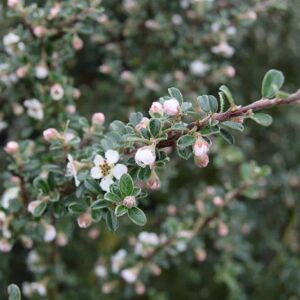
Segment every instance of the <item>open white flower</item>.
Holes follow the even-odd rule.
[[[110,186],[114,181],[113,178],[115,178],[119,180],[123,174],[127,173],[127,167],[123,164],[116,164],[119,160],[119,154],[117,151],[113,150],[107,150],[105,153],[105,158],[104,158],[100,155],[96,155],[93,162],[94,162],[94,166],[91,170],[91,177],[95,179],[101,179],[100,186],[104,191],[108,191]]]
[[[38,120],[42,120],[44,118],[44,114],[43,107],[40,101],[36,99],[32,98],[34,99],[29,99],[24,101],[24,105],[27,109],[27,114],[31,117]]]

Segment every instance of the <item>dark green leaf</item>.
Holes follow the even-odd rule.
[[[132,179],[130,175],[128,174],[123,174],[121,178],[120,177],[119,188],[121,193],[123,197],[129,196],[132,195],[134,188],[134,184]]]
[[[173,97],[178,100],[178,101],[181,105],[183,101],[183,97],[179,89],[175,88],[176,87],[172,87],[168,89],[168,91],[171,97]]]
[[[142,113],[138,112],[133,112],[135,113],[131,113],[129,119],[130,123],[134,126],[135,126],[140,123],[143,117]]]
[[[146,224],[147,220],[146,216],[142,210],[137,207],[134,207],[128,210],[128,216],[132,222],[139,226],[144,226]]]
[[[229,121],[224,121],[226,122],[222,122],[221,124],[227,127],[235,130],[242,131],[244,130],[244,126],[241,124],[237,122]]]
[[[86,209],[84,205],[80,203],[71,203],[68,207],[68,211],[73,214],[79,214],[84,213]]]
[[[273,98],[278,92],[282,86],[284,82],[284,76],[282,72],[274,69],[271,69],[265,74],[262,85],[262,96],[266,98]]]
[[[47,202],[45,201],[43,201],[34,209],[33,214],[35,217],[39,217],[42,216],[45,211],[46,211],[47,207]]]
[[[115,213],[117,217],[123,216],[123,215],[127,213],[128,209],[128,208],[123,205],[118,205],[115,209]]]
[[[203,96],[199,96],[197,99],[202,110],[207,113],[214,113],[218,111],[218,101],[214,96],[210,95],[201,95]]]
[[[270,115],[263,113],[256,113],[254,114],[250,117],[250,118],[256,122],[257,123],[263,126],[267,126],[266,127],[272,124],[273,119],[272,118]]]
[[[93,194],[97,194],[102,193],[102,191],[100,187],[99,183],[92,179],[88,179],[84,181],[84,185],[87,190]]]
[[[194,144],[196,140],[197,139],[193,136],[189,135],[184,135],[180,137],[177,141],[177,147],[181,149],[183,149]]]
[[[99,200],[98,200],[92,203],[91,208],[93,210],[100,210],[104,208],[108,207],[113,204],[111,202],[106,200],[101,199]]]
[[[230,144],[234,144],[234,138],[229,132],[224,129],[220,129],[221,136],[225,139],[224,140]]]
[[[112,202],[116,202],[121,200],[119,196],[116,194],[109,192],[108,192],[104,195],[104,199]]]
[[[106,215],[106,224],[109,230],[112,231],[116,231],[119,225],[119,223],[115,214],[114,211],[108,211]]]
[[[155,137],[159,136],[159,135],[161,128],[161,122],[157,119],[151,119],[148,126],[148,129],[152,136]]]

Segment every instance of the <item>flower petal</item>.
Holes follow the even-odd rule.
[[[95,179],[99,179],[102,178],[103,175],[100,168],[96,166],[92,168],[90,173],[91,177]]]
[[[109,164],[113,164],[117,162],[119,159],[119,153],[117,151],[113,150],[109,150],[105,152],[105,156],[107,160],[107,161]]]
[[[119,164],[115,165],[115,166],[112,171],[114,177],[118,180],[120,179],[122,175],[128,172],[127,166],[123,164]]]
[[[94,161],[93,161],[96,166],[98,166],[104,163],[104,158],[100,155],[97,154],[94,159]]]
[[[109,188],[112,183],[113,185],[113,181],[114,182],[112,178],[108,177],[106,177],[102,179],[100,183],[100,187],[101,187],[103,191],[109,191]]]

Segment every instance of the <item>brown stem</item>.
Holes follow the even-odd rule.
[[[217,113],[210,115],[199,121],[193,122],[188,125],[188,129],[196,128],[198,131],[213,121],[223,122],[230,119],[238,116],[242,116],[252,111],[256,111],[270,108],[274,106],[288,104],[300,101],[300,89],[296,92],[285,99],[280,98],[268,99],[264,98],[254,102],[248,105],[235,108],[236,109],[231,109],[225,112]],[[182,132],[178,131],[170,131],[169,135],[167,140],[160,141],[157,146],[158,148],[162,148],[166,147],[173,146],[177,140],[182,136]]]

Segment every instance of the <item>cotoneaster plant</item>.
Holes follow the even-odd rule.
[[[42,218],[44,214],[50,213],[59,218],[69,214],[77,216],[79,226],[85,228],[103,219],[109,229],[115,231],[119,226],[118,219],[126,215],[134,224],[142,226],[146,224],[146,216],[139,206],[147,195],[146,190],[158,190],[161,184],[158,175],[160,169],[166,167],[170,159],[168,148],[174,146],[182,159],[193,159],[196,166],[202,168],[208,165],[210,147],[216,137],[221,136],[229,144],[234,144],[234,137],[230,132],[235,130],[243,131],[245,120],[249,119],[268,127],[272,122],[272,117],[258,111],[278,105],[294,103],[300,100],[300,91],[290,95],[280,90],[285,80],[283,74],[277,70],[270,70],[264,77],[262,87],[262,99],[242,107],[236,103],[228,87],[221,85],[218,99],[211,95],[201,95],[193,102],[185,99],[179,90],[173,87],[168,90],[169,94],[152,103],[147,118],[141,112],[131,113],[128,123],[117,121],[111,122],[109,132],[104,133],[103,123],[105,118],[103,114],[97,112],[92,118],[92,125],[82,117],[77,123],[81,129],[68,138],[68,133],[74,122],[68,122],[64,131],[60,132],[52,127],[44,131],[43,137],[50,145],[47,155],[47,171],[45,175],[34,178],[33,182],[36,193],[36,200],[28,203],[25,188],[26,183],[22,181],[22,168],[29,147],[11,140],[4,149],[11,157],[10,168],[21,181],[21,188],[23,188],[24,208],[23,214],[29,212],[36,218]],[[62,171],[64,159],[68,160],[66,173]],[[60,157],[62,164],[55,163],[55,157]],[[73,181],[68,181],[71,176]]]

